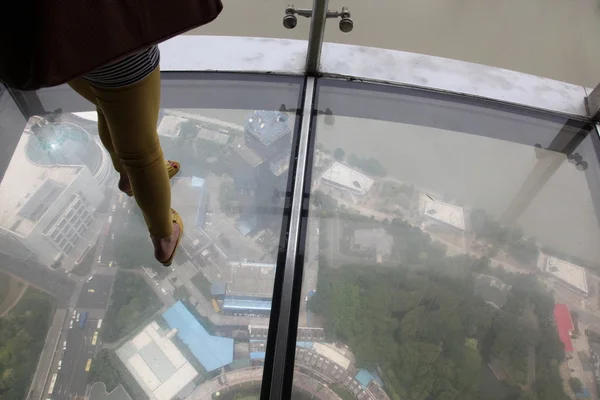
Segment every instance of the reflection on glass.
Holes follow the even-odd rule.
[[[185,221],[186,231],[172,268],[164,268],[155,261],[144,220],[134,200],[119,191],[110,159],[97,137],[96,112],[60,113],[31,117],[23,131],[0,187],[0,248],[1,256],[0,315],[0,353],[13,355],[0,358],[0,398],[25,399],[30,385],[37,398],[67,399],[102,396],[115,389],[122,398],[168,400],[174,398],[233,398],[240,383],[248,390],[259,391],[268,325],[295,115],[278,111],[229,109],[163,109],[157,129],[166,157],[180,162],[183,168],[172,182],[172,204]]]
[[[481,106],[463,107],[452,102],[381,93],[364,86],[353,90],[323,83],[318,92],[318,110],[333,109],[334,121],[321,114],[317,120],[309,218],[294,378],[297,387],[314,398],[371,399],[566,399],[568,395],[595,392],[594,362],[600,341],[600,307],[598,301],[598,270],[600,230],[595,208],[598,204],[598,162],[588,130],[569,155],[544,149],[561,135],[577,138],[566,122],[520,117]],[[517,143],[505,140],[508,127],[521,133]],[[375,108],[395,110],[386,115]],[[427,116],[432,103],[437,112]]]

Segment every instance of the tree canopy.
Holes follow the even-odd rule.
[[[474,209],[470,215],[471,227],[477,238],[483,239],[497,248],[505,250],[506,253],[522,264],[535,264],[538,258],[539,254],[537,243],[533,238],[524,236],[522,229],[502,226],[500,223],[489,217],[485,211],[480,209]]]
[[[421,230],[397,219],[385,228],[394,238],[393,257],[402,264],[396,267],[358,264],[331,268],[321,264],[316,294],[309,300],[310,310],[324,317],[328,338],[348,344],[355,354],[358,367],[380,370],[387,391],[393,399],[412,400],[490,399],[495,397],[485,392],[480,382],[482,372],[493,362],[503,379],[521,399],[566,400],[557,366],[564,356],[552,318],[553,300],[532,275],[514,275],[500,268],[491,268],[489,259],[466,256],[446,257],[444,247],[435,242]],[[492,274],[511,286],[506,305],[500,311],[474,295],[474,277],[479,273]],[[535,352],[535,382],[530,382],[528,357]]]
[[[344,150],[340,148],[336,148],[333,153],[334,160],[341,161],[344,159],[345,155],[345,154]]]
[[[109,304],[101,331],[102,338],[107,342],[113,342],[123,337],[138,327],[146,319],[153,315],[160,307],[162,303],[156,295],[141,276],[131,272],[119,271],[116,276]]]
[[[0,398],[4,400],[20,400],[26,398],[27,392],[37,365],[38,360],[45,343],[45,337],[49,328],[51,315],[54,307],[51,297],[36,290],[29,288],[14,308],[10,311],[8,315],[0,319]]]
[[[386,176],[387,172],[380,162],[375,158],[362,158],[355,155],[351,154],[347,159],[348,164],[352,166],[360,169],[366,173],[373,176]]]

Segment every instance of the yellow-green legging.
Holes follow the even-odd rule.
[[[157,125],[160,103],[160,71],[158,67],[142,80],[127,86],[115,88],[103,88],[94,86],[81,77],[68,83],[75,91],[96,106],[98,117],[98,130],[101,141],[110,155],[114,167],[118,172],[127,174],[137,203],[142,211],[150,234],[155,238],[169,238],[172,233],[171,196],[169,178],[157,132]]]

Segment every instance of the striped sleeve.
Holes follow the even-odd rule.
[[[159,47],[155,45],[127,57],[114,63],[102,67],[84,75],[83,78],[89,81],[95,86],[106,88],[111,88],[127,86],[137,82],[143,79],[147,76],[159,65],[160,57]]]

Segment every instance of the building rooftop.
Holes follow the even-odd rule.
[[[21,236],[27,236],[45,212],[43,208],[47,209],[60,193],[75,180],[81,170],[82,166],[68,166],[36,165],[28,159],[26,151],[29,141],[32,140],[33,134],[24,133],[20,139],[0,185],[0,226]]]
[[[322,179],[326,182],[344,188],[354,193],[362,195],[366,194],[370,189],[375,181],[365,175],[342,164],[337,162],[336,162],[323,174]]]
[[[131,340],[121,346],[116,353],[141,387],[151,400],[170,400],[191,382],[199,374],[171,340],[174,333],[162,330],[156,322],[152,322]]]
[[[229,139],[229,135],[222,133],[212,129],[204,128],[200,128],[198,133],[197,138],[204,140],[213,142],[218,144],[225,145]]]
[[[435,201],[425,194],[421,194],[419,209],[423,215],[437,221],[454,228],[461,230],[465,230],[465,221],[463,208],[458,206],[439,201]]]
[[[91,386],[89,396],[89,400],[132,400],[131,396],[127,392],[120,383],[115,389],[113,389],[109,394],[106,389],[106,385],[102,382],[96,382]]]
[[[374,378],[370,372],[364,369],[362,369],[356,374],[355,378],[363,387],[367,387],[368,385]]]
[[[189,177],[177,178],[173,178],[172,189],[172,207],[177,210],[185,221],[195,221],[195,226],[200,227],[203,225],[205,216],[206,208],[208,204],[208,193],[204,187],[204,179],[196,177]]]
[[[230,262],[231,274],[231,281],[227,286],[226,294],[230,296],[233,295],[262,297],[271,298],[273,289],[273,285],[275,273],[275,264],[244,262]]]
[[[569,309],[566,304],[556,304],[554,310],[554,315],[557,328],[560,340],[564,344],[565,352],[569,353],[573,352],[573,345],[571,339],[570,333],[574,330],[574,327]]]
[[[245,130],[264,145],[268,146],[280,138],[291,132],[288,122],[288,115],[278,111],[256,110],[247,117],[245,125]]]
[[[244,132],[244,126],[228,121],[209,117],[198,113],[191,109],[165,109],[164,111],[165,115],[180,117],[192,121],[202,128],[211,129],[226,134],[234,133],[235,134],[240,134]]]
[[[71,122],[58,122],[46,123],[45,120],[39,119],[30,126],[32,133],[27,143],[26,150],[27,156],[31,162],[39,165],[58,166],[87,166],[93,175],[99,168],[102,161],[102,152],[100,148],[85,129]]]
[[[189,121],[187,119],[174,116],[166,115],[162,117],[162,118],[157,129],[159,135],[162,136],[174,138],[175,137],[179,137],[181,133],[181,129],[180,124],[183,122]]]
[[[163,315],[170,328],[177,329],[177,335],[188,347],[192,353],[202,365],[207,372],[209,372],[229,364],[233,361],[234,339],[218,337],[210,335],[194,316],[190,312],[180,300],[175,305],[168,309]]]
[[[584,268],[549,255],[546,262],[546,269],[549,273],[573,287],[587,294],[588,292],[588,288],[585,269]]]
[[[252,167],[255,167],[259,165],[265,160],[252,149],[247,146],[243,137],[239,137],[231,144],[231,148],[244,160]]]
[[[223,309],[244,311],[248,310],[265,311],[270,311],[272,303],[270,299],[252,298],[248,297],[226,296],[223,302]]]
[[[226,282],[222,281],[213,281],[211,284],[211,295],[214,297],[221,296],[225,295],[226,287]]]
[[[316,352],[321,355],[322,355],[335,362],[341,366],[345,369],[348,369],[352,362],[340,352],[336,350],[335,346],[326,344],[318,343],[313,343],[312,350]]]
[[[290,155],[289,153],[285,153],[277,159],[269,163],[269,168],[271,171],[275,176],[279,176],[285,172],[289,169]]]

